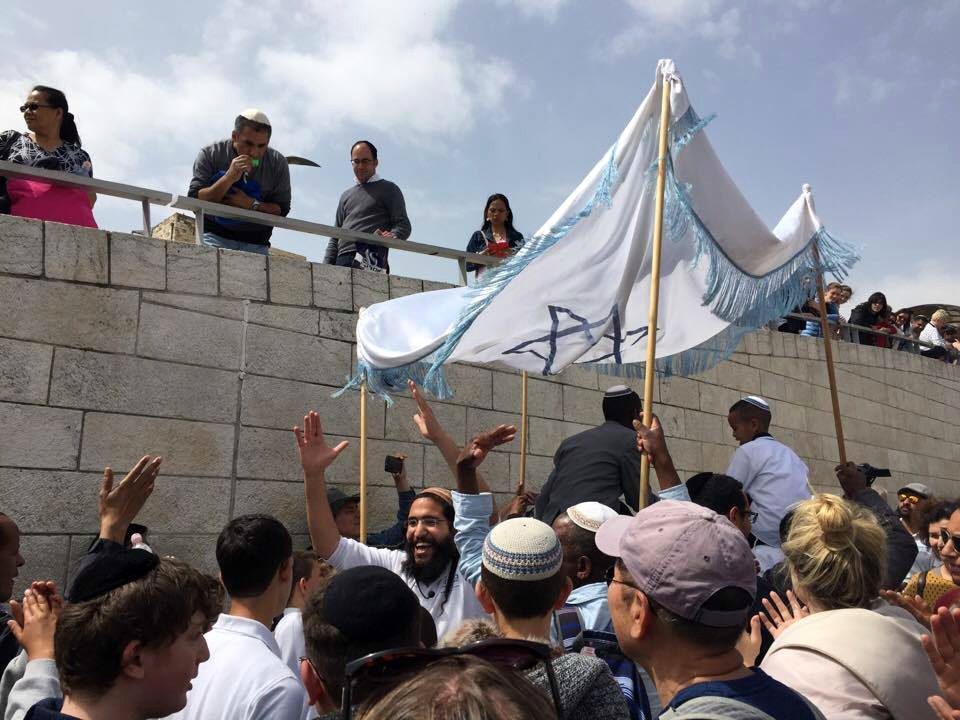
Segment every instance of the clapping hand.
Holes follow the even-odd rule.
[[[298,425],[293,428],[296,437],[301,464],[305,474],[323,473],[349,444],[347,441],[342,441],[332,448],[325,441],[319,414],[312,410],[303,419],[304,427],[302,431]]]
[[[930,620],[931,612],[921,596],[919,595],[912,597],[890,590],[880,590],[880,596],[891,604],[906,610],[922,625],[927,629],[931,631],[931,624]]]
[[[926,635],[921,636],[921,641],[936,674],[944,697],[934,696],[927,699],[930,705],[942,720],[960,720],[960,712],[954,708],[960,708],[960,627],[957,622],[960,618],[960,610],[942,608],[929,619],[933,637]]]
[[[759,613],[760,620],[773,637],[777,638],[786,628],[809,614],[809,610],[801,604],[792,590],[787,590],[786,594],[789,607],[776,591],[772,592],[770,596],[771,600],[764,598],[762,603],[767,613]]]
[[[36,581],[24,592],[23,602],[11,601],[10,606],[14,619],[8,621],[8,626],[18,642],[26,651],[28,661],[39,659],[54,659],[54,636],[57,619],[64,605],[64,599],[58,592],[55,584],[51,581]]]

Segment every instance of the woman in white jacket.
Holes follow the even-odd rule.
[[[823,493],[801,504],[794,513],[787,541],[782,546],[797,597],[810,613],[780,629],[761,666],[766,673],[809,698],[827,718],[917,720],[935,719],[926,698],[939,693],[938,683],[918,637],[926,631],[907,611],[891,606],[879,597],[885,564],[885,535],[872,513],[837,496]]]

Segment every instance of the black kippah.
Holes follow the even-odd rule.
[[[94,552],[85,557],[67,593],[67,600],[73,603],[82,602],[96,598],[113,590],[145,576],[159,565],[160,559],[156,554],[142,549],[124,549],[113,552]]]

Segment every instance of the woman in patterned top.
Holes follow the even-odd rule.
[[[958,587],[954,582],[952,576],[943,563],[924,573],[917,573],[911,578],[902,593],[911,598],[919,595],[932,613],[940,597],[945,593]],[[925,523],[927,530],[927,542],[937,560],[941,560],[942,541],[941,532],[948,524],[950,517],[958,507],[957,502],[941,502],[932,506],[925,515]]]
[[[21,107],[28,133],[11,130],[0,133],[0,160],[87,177],[92,177],[92,166],[89,154],[83,150],[73,115],[69,112],[67,100],[61,91],[45,86],[35,86]],[[0,180],[0,211],[15,215],[97,228],[91,211],[97,195],[80,189],[63,187],[41,181],[21,179]]]

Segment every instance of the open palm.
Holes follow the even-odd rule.
[[[347,441],[342,441],[334,447],[329,446],[325,440],[319,415],[315,411],[311,411],[304,418],[304,426],[302,431],[299,426],[293,428],[295,434],[302,467],[305,473],[323,472],[349,444]]]

